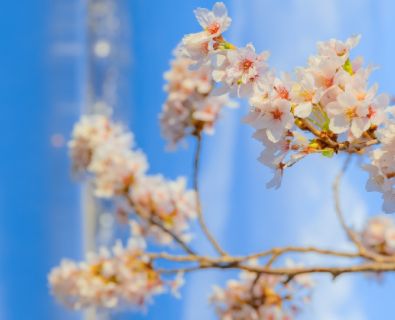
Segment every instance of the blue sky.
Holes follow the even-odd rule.
[[[46,273],[61,257],[78,258],[82,256],[82,222],[78,185],[71,180],[66,150],[51,148],[50,138],[53,133],[68,134],[84,103],[86,56],[87,51],[83,2],[53,1],[38,1],[8,2],[0,14],[0,30],[2,41],[2,52],[0,66],[0,97],[3,113],[0,142],[3,153],[0,165],[0,319],[17,320],[32,318],[46,320],[78,319],[78,315],[64,311],[54,303],[47,291]],[[319,244],[323,246],[347,248],[347,243],[335,218],[331,203],[330,184],[341,162],[341,157],[330,160],[313,157],[287,171],[280,191],[266,190],[265,185],[271,173],[256,161],[261,149],[260,144],[251,138],[252,130],[239,121],[248,109],[242,104],[239,110],[227,110],[218,125],[216,135],[205,140],[202,176],[204,209],[210,227],[226,249],[237,255],[267,248],[272,245],[301,244]],[[232,0],[226,2],[234,22],[226,37],[240,46],[252,41],[258,50],[271,50],[270,62],[278,70],[290,71],[296,66],[303,65],[309,55],[315,51],[315,42],[333,37],[344,39],[351,35],[362,33],[362,41],[355,51],[355,55],[363,55],[366,62],[380,66],[372,78],[380,84],[380,91],[393,93],[392,76],[395,70],[393,23],[395,16],[395,2],[388,0],[293,0]],[[211,7],[214,1],[194,1],[176,0],[160,1],[130,0],[120,2],[130,20],[130,40],[131,64],[127,81],[130,104],[115,112],[119,119],[125,115],[136,136],[137,143],[149,156],[152,173],[162,172],[167,176],[190,175],[193,145],[176,153],[164,153],[165,142],[161,139],[157,116],[164,100],[162,73],[168,68],[172,50],[184,34],[198,30],[192,11],[196,6]],[[325,276],[319,277],[313,303],[300,318],[306,320],[391,320],[394,280],[391,274],[385,283],[378,284],[361,276],[340,277],[333,285]],[[159,297],[146,315],[114,315],[113,319],[178,319],[189,320],[214,319],[206,299],[213,283],[223,284],[230,273],[202,272],[189,277],[180,301],[168,296]],[[364,192],[365,175],[355,164],[343,183],[342,196],[349,223],[357,227],[366,216],[380,212],[380,196]],[[67,45],[63,55],[57,56],[52,50],[57,41]],[[207,243],[197,240],[195,246],[202,250],[209,250]],[[54,21],[64,29],[54,28]],[[307,263],[318,262],[310,257]]]

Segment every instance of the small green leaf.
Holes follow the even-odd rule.
[[[351,75],[353,75],[354,74],[352,66],[350,59],[347,59],[343,66],[343,69]]]
[[[322,151],[322,155],[329,158],[332,158],[334,154],[334,150],[331,148],[327,148],[323,150]]]

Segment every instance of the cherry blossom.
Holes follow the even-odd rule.
[[[213,60],[213,77],[216,82],[222,83],[225,87],[223,90],[227,90],[234,96],[245,97],[253,93],[254,89],[258,86],[262,78],[268,69],[266,61],[269,55],[268,52],[257,54],[254,46],[250,43],[245,48],[237,48],[232,50],[228,50],[223,54],[218,54]]]
[[[49,280],[52,290],[57,299],[69,307],[75,309],[82,309],[90,307],[118,309],[135,307],[140,309],[145,307],[145,305],[151,301],[153,297],[165,291],[166,283],[154,269],[149,257],[144,253],[145,245],[143,239],[130,239],[127,246],[123,247],[121,243],[117,243],[111,251],[103,248],[99,254],[90,254],[86,262],[78,263],[66,260],[63,261],[60,266],[53,269],[49,276]]]
[[[95,194],[100,197],[107,198],[121,194],[125,189],[127,190],[140,176],[144,175],[148,167],[147,161],[145,155],[139,151],[132,150],[133,142],[133,135],[123,129],[121,125],[110,121],[107,117],[100,115],[92,115],[88,116],[83,116],[80,121],[75,126],[73,133],[73,137],[69,144],[70,152],[73,162],[73,167],[81,173],[84,171],[95,177],[94,182]]]
[[[120,147],[121,148],[129,148],[133,142],[133,136],[130,134],[125,134],[123,128],[118,124],[111,124],[107,116],[101,115],[85,115],[87,116],[82,116],[80,120],[74,127],[72,135],[72,139],[69,143],[70,155],[72,159],[74,168],[77,173],[86,170],[92,159],[93,153],[98,146],[111,141],[111,143]]]
[[[181,177],[175,180],[168,180],[160,175],[147,175],[148,164],[145,154],[140,151],[132,149],[132,134],[124,129],[118,124],[103,116],[84,116],[75,128],[73,138],[70,144],[73,161],[78,161],[73,167],[79,167],[89,174],[94,190],[95,196],[99,198],[113,199],[118,210],[134,213],[137,220],[133,223],[132,234],[149,236],[158,243],[169,245],[174,239],[159,228],[158,224],[165,227],[185,241],[189,241],[192,235],[188,233],[190,224],[196,218],[197,206],[195,192],[187,189],[185,178]],[[209,122],[209,112],[204,108],[200,108],[197,117]],[[96,137],[99,133],[101,140]],[[83,165],[80,159],[84,159]],[[84,157],[78,153],[82,152]],[[84,156],[88,153],[89,157]]]
[[[218,2],[213,5],[212,11],[204,8],[199,8],[195,10],[195,15],[197,20],[203,29],[204,31],[187,35],[183,38],[181,50],[185,56],[194,60],[201,60],[207,57],[209,53],[210,41],[220,37],[222,33],[226,31],[230,25],[231,21],[231,17],[228,17],[226,6],[222,2]]]
[[[165,89],[168,94],[168,98],[164,105],[160,118],[161,127],[163,136],[168,142],[170,148],[173,148],[188,135],[195,135],[203,132],[211,134],[214,132],[214,125],[219,116],[222,109],[225,105],[234,106],[225,95],[219,96],[211,94],[214,83],[211,74],[211,70],[206,66],[201,66],[192,70],[190,68],[193,63],[191,59],[183,58],[176,50],[175,57],[171,65],[171,70],[165,73],[165,78],[167,82]]]
[[[289,320],[294,318],[301,310],[304,304],[310,300],[310,294],[312,283],[306,279],[310,277],[295,277],[289,284],[283,285],[286,279],[281,276],[277,276],[261,274],[257,276],[256,274],[247,272],[241,272],[239,280],[229,280],[225,289],[216,286],[211,297],[211,302],[215,307],[219,319],[226,320],[243,320],[247,319],[252,320],[270,319]]]
[[[196,217],[197,208],[196,207],[196,195],[194,191],[186,190],[186,180],[183,178],[173,181],[167,181],[160,175],[156,176],[148,176],[141,180],[135,187],[130,190],[130,198],[133,205],[133,209],[144,219],[132,226],[133,228],[133,234],[143,234],[146,236],[153,236],[160,244],[170,244],[173,239],[156,226],[150,223],[150,220],[159,221],[167,228],[187,243],[192,237],[188,232],[190,224]]]
[[[391,123],[378,131],[378,136],[381,143],[381,146],[370,153],[371,163],[364,165],[365,170],[369,172],[369,179],[366,187],[368,191],[375,191],[383,193],[383,210],[388,213],[395,212],[395,133],[395,124]]]
[[[395,255],[395,223],[393,219],[387,216],[379,215],[368,220],[365,227],[361,233],[361,237],[363,242],[365,246],[378,253],[388,255]]]

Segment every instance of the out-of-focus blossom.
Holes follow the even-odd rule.
[[[372,218],[366,223],[365,227],[361,233],[361,238],[365,246],[378,253],[386,255],[395,255],[395,223],[393,219],[387,216],[380,215]]]
[[[161,175],[151,176],[146,174],[148,164],[144,152],[132,150],[132,134],[127,132],[119,125],[102,116],[85,116],[75,127],[73,138],[70,145],[74,166],[89,173],[95,194],[99,198],[112,198],[119,209],[131,213],[137,213],[133,217],[137,219],[131,232],[136,235],[148,236],[162,244],[170,244],[174,239],[157,226],[162,225],[185,241],[189,240],[191,236],[188,232],[190,223],[196,216],[197,209],[195,192],[187,189],[185,179],[167,180]],[[205,119],[209,118],[202,107],[198,116]]]
[[[140,223],[135,223],[132,227],[132,233],[147,236],[153,236],[157,242],[164,244],[170,244],[173,239],[156,226],[151,221],[161,222],[164,226],[186,242],[190,240],[191,236],[188,232],[192,220],[196,218],[197,209],[196,204],[196,195],[194,191],[186,190],[186,182],[184,178],[180,178],[174,181],[169,181],[160,175],[155,176],[148,176],[141,180],[135,187],[130,190],[130,197],[134,210],[143,218]]]
[[[163,292],[166,288],[166,283],[154,269],[148,256],[144,253],[145,245],[143,240],[139,239],[131,239],[127,247],[123,247],[119,242],[115,245],[111,252],[105,249],[101,250],[100,254],[96,255],[91,254],[88,258],[87,262],[77,263],[70,261],[63,261],[60,266],[53,269],[49,276],[49,281],[53,294],[63,303],[67,306],[74,309],[83,309],[91,307],[115,309],[124,308],[142,308],[153,299],[152,297]]]
[[[208,66],[200,66],[191,70],[192,60],[181,56],[176,50],[175,57],[171,65],[171,70],[164,74],[167,81],[165,89],[168,94],[168,98],[164,105],[160,118],[161,128],[163,137],[168,141],[170,147],[174,147],[188,135],[197,135],[203,132],[212,133],[215,123],[218,118],[222,108],[226,105],[232,105],[226,95],[218,96],[212,94],[214,82],[211,76],[211,72]]]
[[[75,126],[72,135],[72,139],[69,143],[70,154],[73,162],[73,167],[78,172],[85,171],[92,160],[93,153],[95,152],[96,148],[106,143],[111,141],[111,143],[123,148],[130,148],[133,142],[133,136],[130,134],[125,134],[121,126],[120,125],[111,123],[107,117],[102,115],[87,115],[81,117],[80,121]]]
[[[225,289],[214,287],[214,291],[211,297],[211,302],[215,306],[218,317],[222,320],[278,320],[292,320],[302,309],[304,304],[310,301],[310,296],[313,283],[308,280],[309,276],[297,276],[291,282],[284,284],[286,278],[282,276],[277,276],[261,274],[257,280],[257,274],[246,272],[242,272],[238,280],[229,280]]]
[[[133,144],[133,135],[129,132],[125,131],[122,126],[111,121],[106,116],[98,115],[91,115],[89,116],[83,116],[79,122],[75,125],[72,139],[69,144],[70,152],[73,163],[73,167],[79,172],[85,171],[94,176],[94,180],[95,194],[100,197],[106,198],[115,196],[120,194],[129,188],[140,176],[144,175],[148,167],[147,160],[142,152],[132,150]]]
[[[368,191],[376,191],[383,194],[383,210],[388,213],[395,212],[395,123],[389,123],[388,125],[378,131],[377,135],[381,143],[381,145],[370,153],[370,163],[364,166],[365,170],[369,172],[369,178],[366,187]]]

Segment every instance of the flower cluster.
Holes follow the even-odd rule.
[[[188,232],[190,221],[196,218],[196,196],[194,191],[186,190],[186,181],[183,177],[173,181],[167,181],[160,175],[146,177],[131,190],[130,195],[135,210],[143,217],[139,224],[133,224],[133,234],[146,235],[153,235],[158,242],[164,244],[169,244],[173,240],[171,236],[167,234],[151,223],[157,221],[177,235],[185,242],[191,241],[191,236]]]
[[[101,115],[91,115],[87,116],[83,116],[79,122],[75,125],[69,147],[74,169],[78,172],[87,172],[94,176],[95,195],[99,197],[109,198],[123,193],[135,180],[144,175],[148,167],[146,158],[141,152],[132,150],[133,142],[133,135],[125,131],[121,125],[113,123],[105,116]]]
[[[370,219],[361,233],[361,238],[365,246],[370,249],[378,253],[386,255],[395,255],[395,224],[394,220],[386,216],[381,215]]]
[[[168,98],[164,105],[160,118],[161,128],[163,137],[168,141],[170,147],[174,148],[176,144],[188,135],[199,135],[202,131],[208,133],[212,133],[214,124],[217,119],[222,108],[226,105],[230,106],[231,104],[226,95],[212,95],[213,85],[213,81],[210,70],[207,66],[200,66],[191,71],[192,60],[188,58],[183,57],[180,50],[176,50],[174,59],[171,64],[171,70],[165,73],[165,78],[167,82],[165,89],[168,94]]]
[[[133,136],[119,125],[113,122],[104,116],[99,115],[83,116],[81,121],[74,126],[73,138],[69,145],[74,167],[80,172],[86,172],[90,174],[95,190],[95,195],[100,198],[113,198],[117,200],[117,205],[121,208],[136,213],[136,218],[134,230],[140,234],[150,235],[160,243],[168,245],[171,241],[170,236],[158,228],[158,224],[166,228],[184,240],[190,239],[188,232],[190,221],[195,218],[197,210],[195,192],[186,189],[186,183],[184,178],[180,178],[175,181],[167,180],[161,176],[152,176],[145,174],[148,166],[145,155],[140,151],[131,149],[133,145]]]
[[[300,312],[303,305],[310,301],[310,296],[313,283],[310,277],[304,275],[295,277],[291,282],[284,284],[286,278],[282,276],[277,276],[261,274],[258,279],[256,274],[248,272],[242,272],[239,280],[229,280],[225,289],[214,287],[214,292],[211,297],[211,301],[214,305],[219,319],[224,320],[260,320],[266,319],[291,320]]]
[[[60,266],[53,269],[49,276],[49,282],[54,295],[63,303],[68,307],[74,309],[83,309],[91,307],[102,308],[123,308],[133,306],[138,308],[142,308],[151,301],[152,297],[165,291],[166,287],[166,283],[154,269],[149,257],[144,253],[145,245],[143,240],[135,238],[130,240],[126,248],[119,243],[115,245],[111,252],[105,249],[101,250],[100,254],[96,255],[90,255],[87,262],[81,263],[66,260],[62,262]]]
[[[385,119],[385,109],[390,101],[386,95],[376,95],[377,85],[369,88],[367,84],[371,70],[362,68],[359,59],[351,61],[349,55],[351,49],[359,42],[359,37],[353,37],[344,42],[332,40],[318,44],[318,55],[310,57],[307,67],[297,69],[295,79],[288,75],[278,78],[271,74],[266,76],[266,84],[258,88],[250,99],[251,111],[246,121],[257,130],[255,136],[264,144],[265,148],[261,161],[268,166],[278,170],[277,176],[281,178],[281,173],[286,164],[286,156],[290,153],[290,164],[309,153],[318,152],[328,156],[339,151],[341,144],[351,152],[350,144],[357,150],[367,141],[375,139],[374,134],[377,127],[382,124]],[[272,184],[278,186],[280,180]]]
[[[377,191],[382,193],[384,202],[383,205],[383,210],[388,213],[395,212],[395,124],[391,123],[378,131],[378,136],[381,143],[380,147],[374,150],[370,153],[371,163],[365,165],[365,169],[369,172],[370,176],[366,187],[368,191]]]
[[[204,8],[199,8],[195,10],[195,15],[198,22],[203,29],[203,31],[196,33],[186,35],[183,39],[181,48],[180,49],[183,55],[193,60],[198,64],[204,64],[208,59],[213,50],[225,45],[222,40],[222,33],[226,31],[230,25],[231,19],[228,15],[226,7],[221,1],[214,4],[212,11]]]
[[[266,51],[258,54],[252,44],[239,48],[226,41],[222,34],[230,23],[224,3],[216,3],[212,11],[200,9],[195,12],[196,17],[204,29],[203,32],[185,36],[182,43],[182,51],[194,60],[194,64],[209,66],[214,80],[221,85],[217,91],[248,99],[251,109],[245,121],[256,130],[255,137],[263,143],[264,150],[260,160],[275,171],[274,179],[268,183],[268,187],[279,187],[283,170],[309,153],[321,153],[326,156],[331,156],[339,151],[357,152],[364,148],[367,142],[375,139],[375,131],[386,119],[385,111],[389,103],[388,95],[377,95],[377,84],[369,87],[368,82],[372,68],[362,68],[362,58],[351,60],[350,52],[359,42],[360,36],[350,38],[343,42],[335,39],[317,43],[318,54],[309,58],[307,66],[297,68],[294,75],[284,74],[278,76],[268,68],[266,61],[269,55]],[[197,43],[204,44],[204,54],[193,54]],[[215,34],[211,36],[209,30],[215,30]]]

